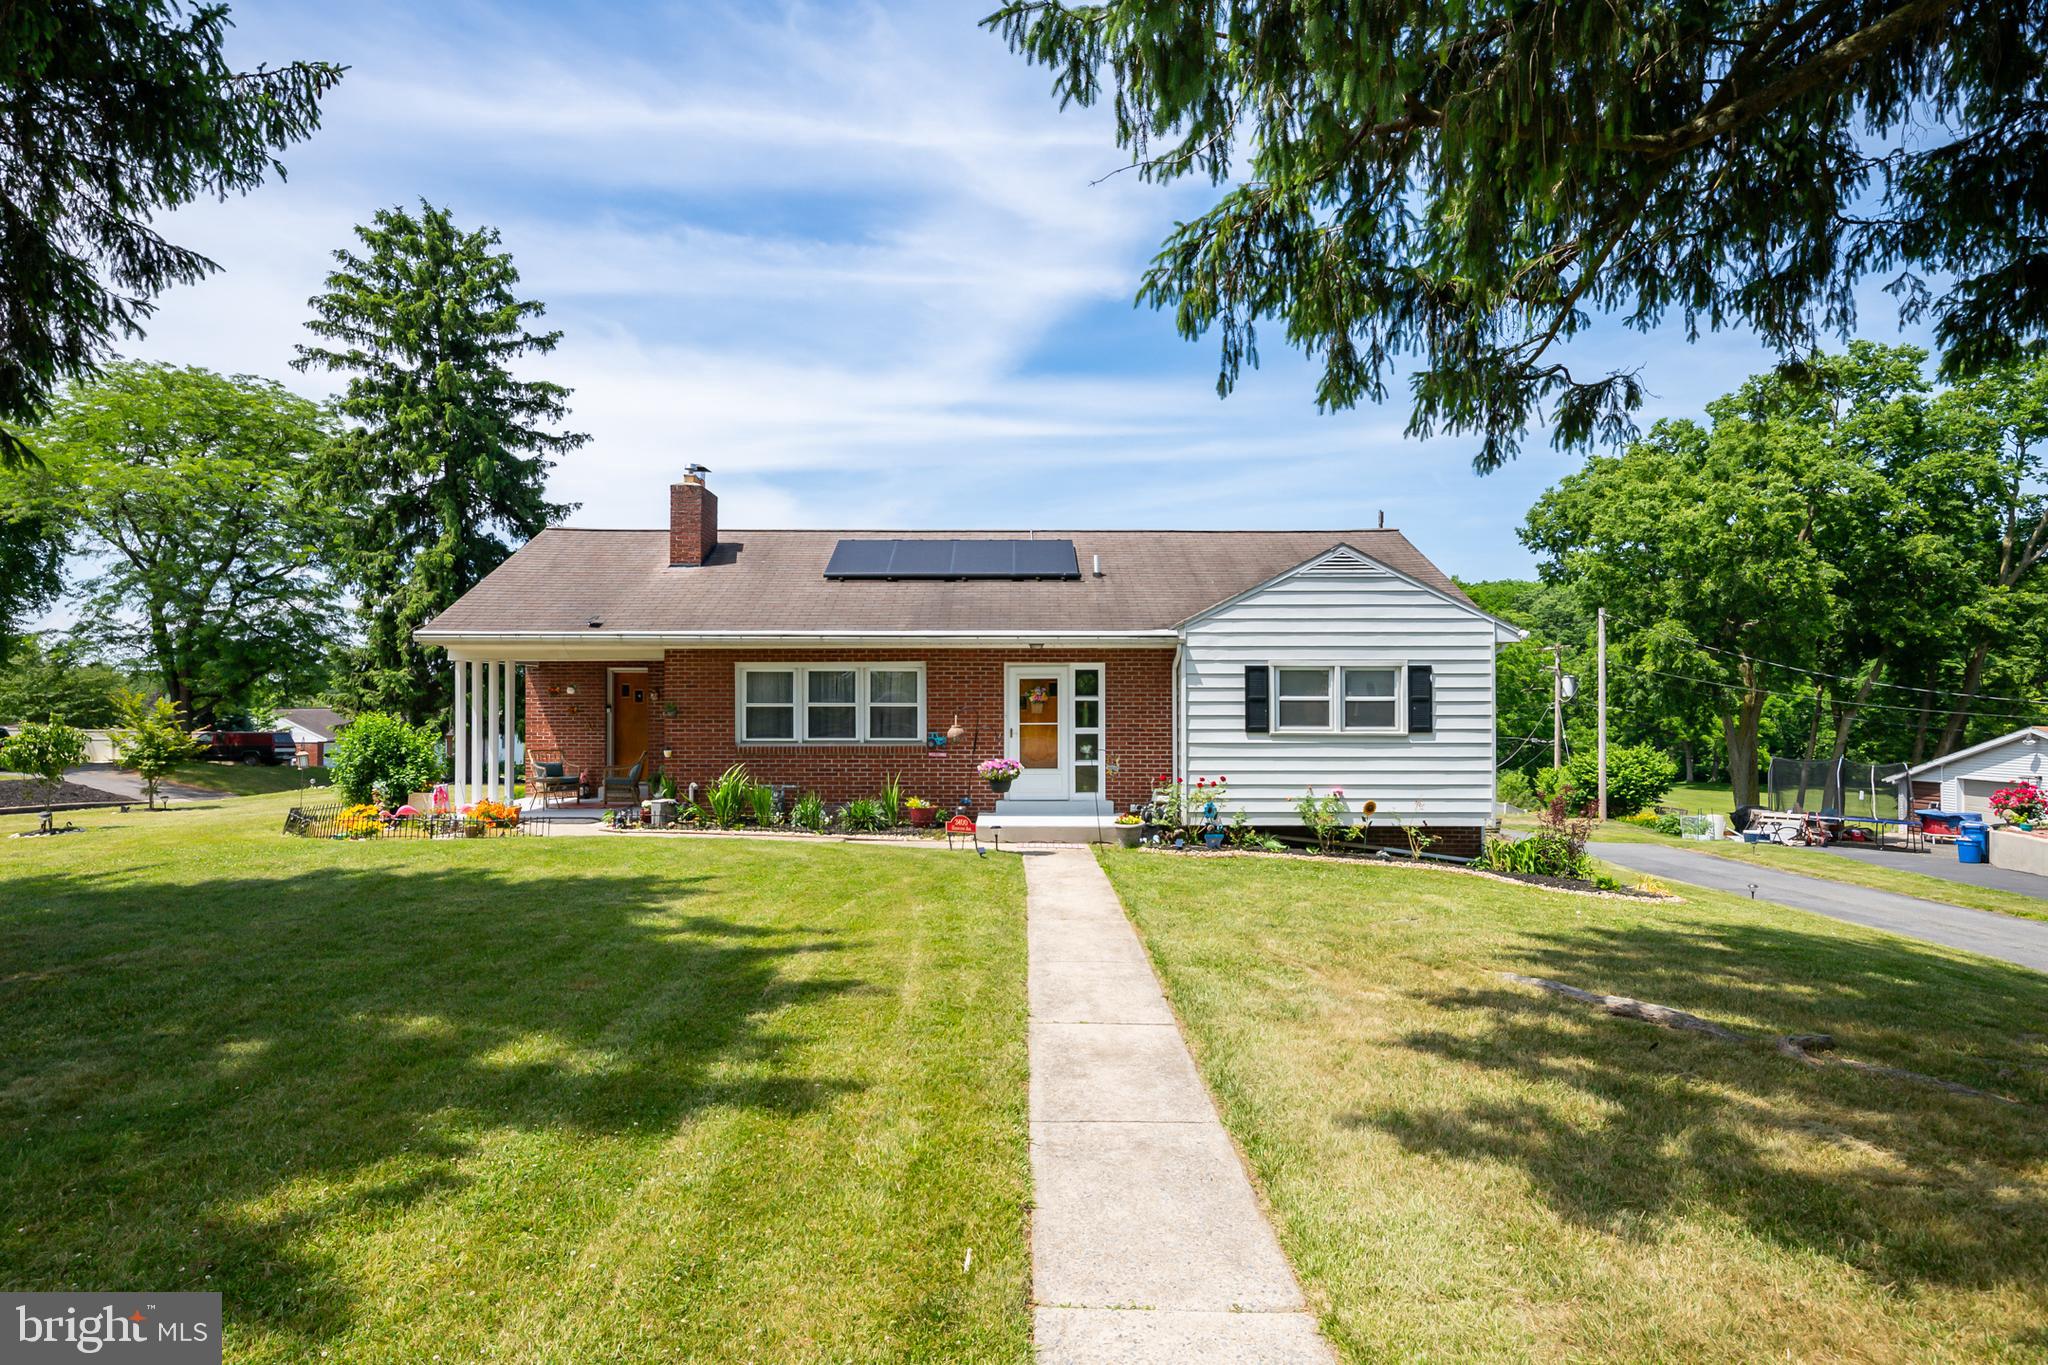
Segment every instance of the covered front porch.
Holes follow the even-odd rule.
[[[665,776],[684,800],[703,793],[727,768],[743,763],[755,781],[836,804],[875,796],[887,781],[948,811],[965,799],[979,814],[1112,816],[1148,798],[1154,778],[1172,767],[1173,653],[1163,648],[937,647],[902,643],[835,648],[670,648],[653,657],[613,654],[554,659],[452,651],[456,691],[451,728],[456,799],[510,801],[523,783],[524,804],[569,817],[599,815],[609,782],[613,804],[623,804],[622,783],[645,795]],[[1007,756],[1021,768],[1015,787],[999,798],[975,770],[984,759]]]

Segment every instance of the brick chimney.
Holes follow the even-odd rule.
[[[671,485],[670,520],[671,566],[699,566],[711,557],[717,544],[718,526],[716,497],[705,485],[704,475],[710,471],[704,467],[695,464],[688,466],[681,482]]]

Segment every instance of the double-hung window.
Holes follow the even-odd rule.
[[[1275,731],[1331,729],[1331,668],[1277,667],[1275,671]]]
[[[1273,666],[1273,732],[1401,733],[1402,665]]]
[[[806,740],[825,741],[854,740],[858,738],[858,671],[851,668],[813,668],[805,670],[806,694],[803,735]]]
[[[1343,667],[1343,705],[1342,728],[1348,731],[1371,731],[1394,732],[1398,727],[1398,669],[1390,667]]]
[[[924,670],[918,665],[863,665],[861,664],[741,665],[737,671],[738,737],[744,743],[915,743],[922,735]]]
[[[877,668],[868,669],[867,739],[878,741],[913,741],[919,738],[920,674],[915,668]]]
[[[796,737],[795,673],[791,670],[745,670],[742,676],[742,739],[754,741],[791,740]]]

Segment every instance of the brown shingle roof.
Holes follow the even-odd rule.
[[[822,573],[838,540],[947,537],[1024,538],[1024,532],[768,530],[724,530],[712,559],[700,567],[670,567],[667,530],[608,531],[555,528],[543,532],[424,629],[428,633],[581,632],[600,619],[603,631],[706,632],[1119,632],[1166,629],[1343,543],[1468,606],[1469,599],[1397,531],[1037,531],[1037,537],[1073,539],[1083,573],[1079,581],[828,581]],[[1089,572],[1099,554],[1103,577]]]

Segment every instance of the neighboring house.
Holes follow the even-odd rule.
[[[290,730],[297,753],[297,767],[325,767],[327,762],[327,747],[334,742],[348,723],[348,719],[332,709],[320,707],[279,710],[272,723],[273,728]]]
[[[1898,778],[1902,811],[1931,807],[1952,811],[1972,811],[1991,816],[1990,798],[1995,792],[2021,781],[2048,782],[2048,726],[2030,726],[1912,767]]]
[[[694,472],[672,487],[667,531],[547,529],[416,635],[456,659],[458,785],[503,795],[512,775],[480,755],[502,753],[514,687],[523,687],[524,739],[542,757],[559,750],[572,772],[643,762],[686,788],[743,761],[756,781],[818,791],[830,802],[872,794],[898,774],[906,792],[1000,816],[1102,816],[1145,802],[1160,775],[1229,780],[1227,806],[1266,826],[1298,826],[1295,803],[1309,788],[1378,803],[1373,840],[1399,843],[1401,823],[1427,825],[1447,853],[1474,853],[1494,807],[1494,646],[1521,633],[1482,611],[1397,531],[720,532],[716,498]],[[1025,771],[1001,801],[974,775],[977,762],[1006,753]]]

